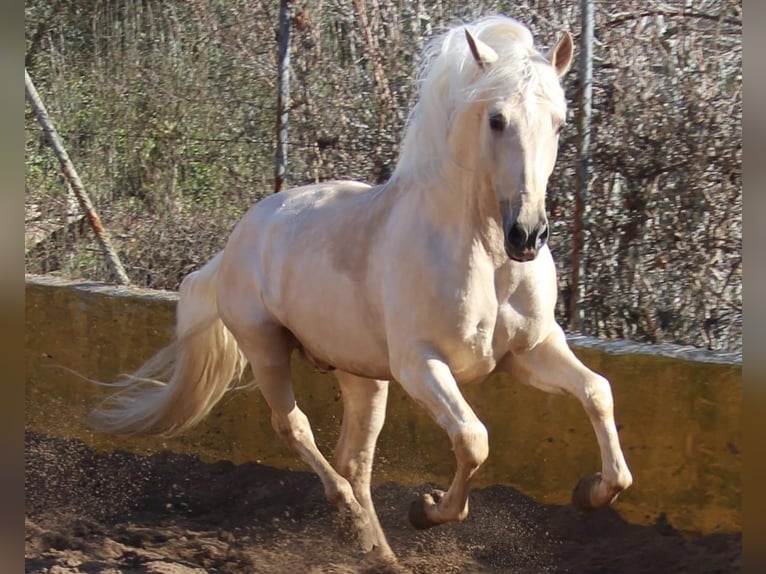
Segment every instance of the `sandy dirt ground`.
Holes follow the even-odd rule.
[[[123,452],[95,453],[80,441],[55,439],[28,431],[26,435],[26,572],[44,574],[182,574],[223,573],[349,574],[374,571],[338,540],[334,509],[326,502],[318,479],[311,473],[279,470],[257,464],[206,463],[193,456],[166,453],[144,456]],[[543,505],[509,487],[497,486],[473,490],[470,515],[463,523],[445,525],[423,532],[414,530],[406,520],[410,501],[434,485],[412,488],[385,482],[373,491],[380,519],[400,562],[392,571],[431,574],[468,573],[592,573],[615,574],[654,573],[725,573],[741,571],[741,534],[683,537],[667,524],[644,526],[627,523],[613,509],[583,515],[569,506]]]

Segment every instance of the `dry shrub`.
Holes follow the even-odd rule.
[[[273,186],[278,2],[213,0],[68,3],[57,0],[35,0],[26,4],[27,65],[114,240],[132,281],[150,287],[175,288],[182,277],[222,247],[235,220]],[[686,343],[717,349],[741,350],[741,172],[741,1],[674,2],[596,2],[593,130],[586,218],[586,262],[583,330],[600,336]],[[562,28],[579,34],[579,1],[484,2],[480,7],[455,1],[309,0],[294,3],[288,185],[342,177],[381,182],[393,169],[406,116],[413,102],[412,72],[424,39],[449,24],[490,12],[502,12],[527,22],[542,46],[550,46]],[[578,138],[574,120],[580,79],[578,61],[565,83],[572,110],[549,191],[549,208],[561,288],[558,318],[569,323],[571,236]],[[26,120],[28,230],[66,222],[66,188],[29,109]],[[26,269],[103,279],[108,276],[87,231],[77,227],[54,234],[27,254]]]

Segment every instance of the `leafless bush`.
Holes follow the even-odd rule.
[[[278,2],[207,0],[176,2],[133,0],[68,3],[57,0],[27,1],[26,63],[115,242],[132,281],[150,287],[175,288],[182,277],[223,246],[233,224],[250,205],[271,190],[273,173]],[[585,331],[602,336],[678,342],[731,350],[741,349],[741,1],[677,0],[670,2],[597,2],[591,173],[586,217]],[[503,12],[528,24],[542,46],[550,46],[562,28],[580,33],[578,0],[464,3],[453,0],[306,0],[294,3],[288,185],[345,176],[379,183],[393,170],[407,113],[414,100],[412,72],[424,39],[449,24],[491,12]],[[65,220],[66,188],[29,112],[26,119],[28,231]],[[558,165],[549,186],[549,208],[561,288],[558,316],[567,322],[573,193],[578,133],[572,127],[562,141]],[[105,278],[97,252],[82,229],[73,228],[49,237],[27,252],[27,270]],[[578,64],[565,83],[574,118],[579,87]]]

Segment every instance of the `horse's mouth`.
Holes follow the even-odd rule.
[[[512,261],[519,262],[528,262],[534,260],[537,256],[537,250],[526,248],[520,252],[510,250],[506,245],[506,252],[508,256]]]

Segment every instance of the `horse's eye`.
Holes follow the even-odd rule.
[[[503,131],[507,125],[507,120],[503,114],[498,113],[489,117],[489,124],[492,131],[499,132]]]

